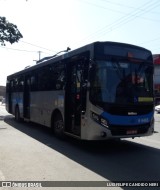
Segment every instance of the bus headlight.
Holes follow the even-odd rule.
[[[91,116],[93,120],[105,127],[109,128],[108,123],[106,119],[101,117],[101,116],[93,112],[91,112]]]
[[[107,120],[106,120],[103,118],[101,118],[100,121],[101,125],[103,125],[103,126],[108,128],[108,124]]]

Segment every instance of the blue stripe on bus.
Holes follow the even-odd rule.
[[[100,115],[110,123],[108,124],[117,125],[125,125],[123,126],[127,125],[125,126],[130,125],[138,125],[148,123],[152,120],[154,113],[155,112],[151,112],[148,114],[143,115],[129,116],[123,116],[113,115],[106,112],[104,112]]]

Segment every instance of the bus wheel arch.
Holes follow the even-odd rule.
[[[51,126],[52,130],[55,135],[56,136],[62,138],[64,137],[64,122],[61,112],[57,109],[53,111],[51,121]]]

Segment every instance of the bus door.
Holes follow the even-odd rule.
[[[66,86],[65,105],[65,131],[73,134],[78,136],[82,135],[80,134],[81,128],[81,116],[84,112],[86,107],[86,91],[83,87],[85,80],[85,74],[86,72],[84,68],[85,68],[85,60],[81,59],[79,60],[72,61],[68,64],[67,65],[67,82]]]
[[[24,89],[24,95],[23,102],[24,100],[23,104],[23,108],[24,118],[29,119],[30,119],[30,76],[25,76]]]

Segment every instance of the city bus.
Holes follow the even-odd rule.
[[[35,65],[13,74],[7,77],[6,92],[6,108],[8,112],[14,115],[16,121],[24,120],[33,122],[51,128],[56,136],[61,137],[68,135],[83,140],[101,140],[127,138],[131,138],[151,135],[154,131],[154,107],[153,84],[153,60],[151,52],[144,48],[129,44],[105,41],[107,42],[95,42],[84,46],[66,53],[62,55],[54,56],[41,60]]]

